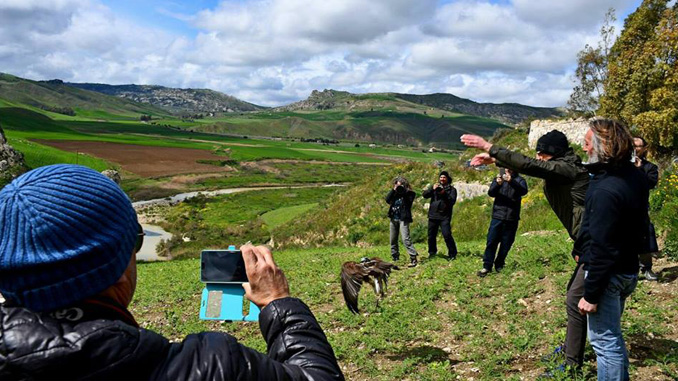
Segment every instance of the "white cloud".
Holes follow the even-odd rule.
[[[95,0],[5,0],[0,3],[0,71],[37,79],[60,78],[69,81],[85,82],[158,84],[168,86],[210,88],[262,105],[278,105],[305,98],[314,89],[334,88],[356,92],[404,92],[419,93],[448,92],[478,101],[493,102],[515,102],[543,106],[564,106],[572,86],[570,78],[575,65],[576,54],[586,43],[595,44],[604,13],[611,6],[621,10],[641,0],[560,1],[550,0],[539,1],[517,0],[495,3],[477,0],[461,0],[442,4],[435,0],[252,0],[224,0],[217,7],[192,14],[178,14],[159,8],[157,13],[185,22],[198,30],[195,35],[185,35],[151,26],[136,24]]]

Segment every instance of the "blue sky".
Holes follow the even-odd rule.
[[[312,90],[330,88],[360,93],[372,92],[449,93],[482,102],[516,102],[538,106],[564,106],[571,91],[577,52],[587,44],[597,45],[599,29],[607,8],[617,9],[617,32],[621,29],[623,18],[640,4],[640,0],[485,0],[231,0],[160,1],[156,0],[4,0],[0,4],[0,71],[32,79],[61,79],[72,82],[129,83],[214,89],[254,103],[270,106],[280,105],[306,98]]]

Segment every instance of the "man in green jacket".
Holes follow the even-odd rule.
[[[544,179],[544,194],[551,207],[573,240],[577,238],[584,211],[584,200],[590,177],[588,172],[570,146],[566,136],[561,131],[553,130],[538,138],[536,158],[531,158],[508,149],[491,144],[480,136],[467,134],[461,137],[462,143],[469,147],[482,149],[486,152],[474,156],[470,165],[493,164],[508,168],[521,174]],[[566,357],[566,364],[572,367],[582,366],[586,337],[587,324],[586,317],[579,314],[578,303],[584,293],[584,273],[578,266],[568,285],[566,302],[568,318],[567,333],[564,349]],[[573,257],[577,263],[581,254],[572,250]],[[563,350],[558,348],[556,352]]]

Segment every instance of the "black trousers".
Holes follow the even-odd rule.
[[[565,343],[566,364],[575,367],[581,367],[583,363],[584,352],[586,343],[587,331],[587,317],[579,313],[578,303],[584,295],[585,272],[582,265],[578,265],[569,283],[566,296],[567,319],[567,327]]]
[[[457,248],[451,230],[450,218],[445,219],[439,220],[429,219],[428,224],[428,250],[429,256],[437,254],[437,243],[436,241],[439,228],[442,232],[443,237],[448,250],[448,257],[456,257],[457,253]]]
[[[492,270],[493,265],[499,269],[505,267],[505,260],[512,245],[514,243],[519,221],[509,221],[496,219],[492,218],[488,231],[486,248],[484,253],[483,262],[483,267],[488,270]],[[499,248],[497,253],[498,246]]]

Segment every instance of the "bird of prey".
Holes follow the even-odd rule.
[[[393,269],[400,270],[396,265],[383,261],[378,256],[371,259],[367,258],[362,258],[360,262],[347,262],[343,264],[341,274],[341,282],[342,292],[348,309],[355,314],[359,313],[358,306],[358,295],[363,282],[370,284],[378,297],[377,302],[377,306],[380,298],[384,296],[387,288],[388,277]]]

